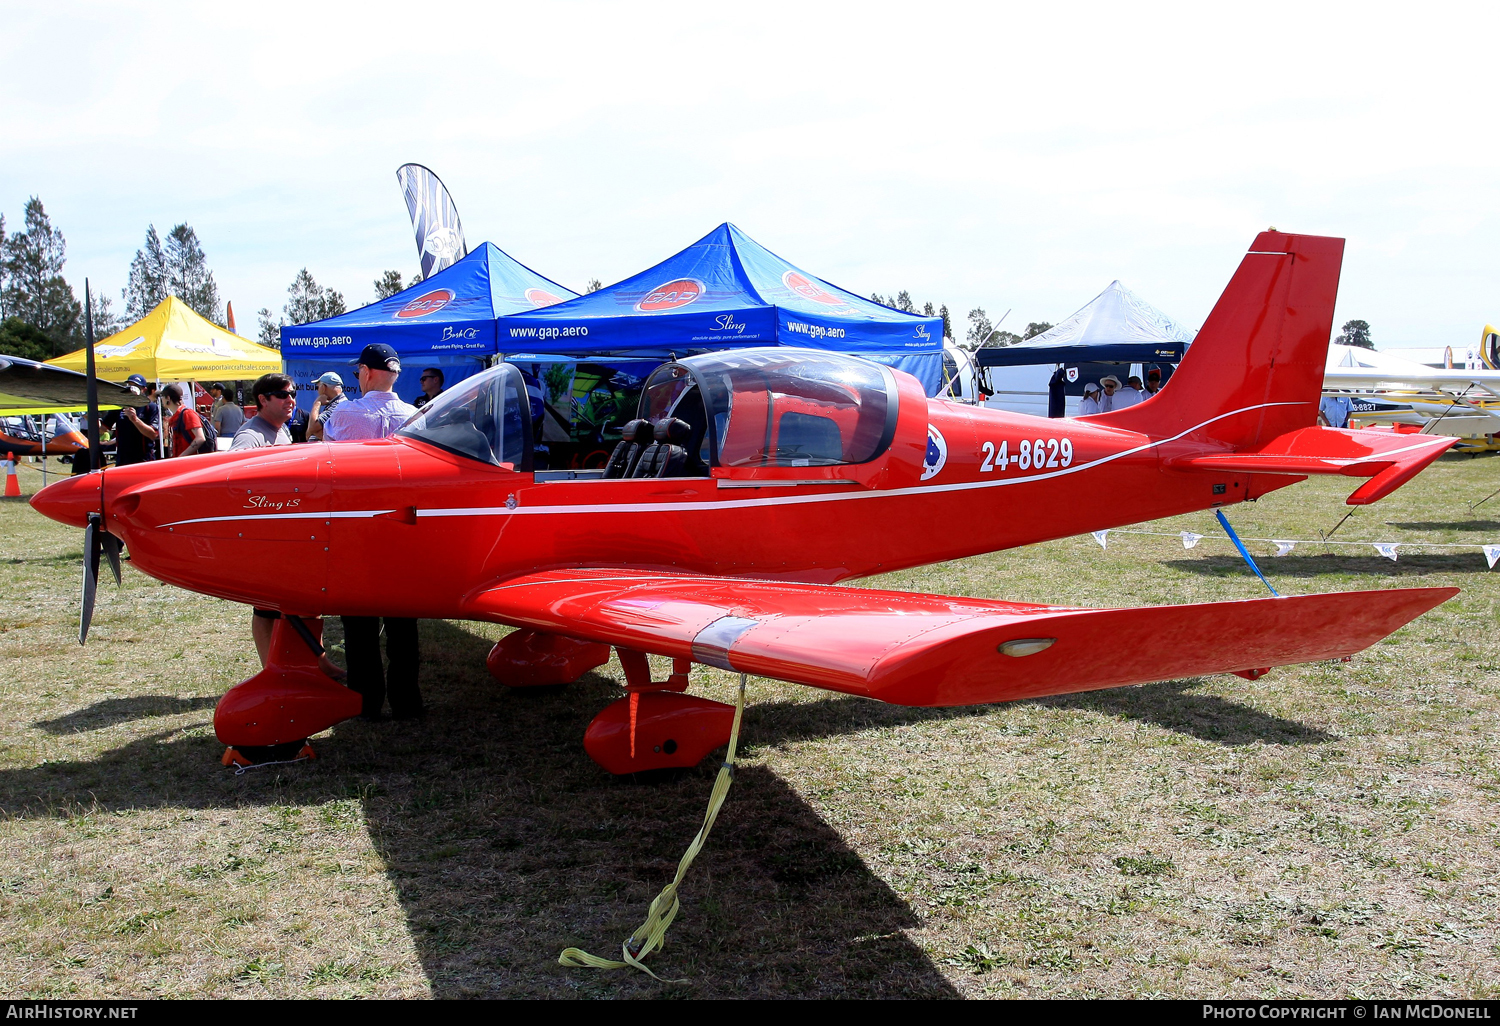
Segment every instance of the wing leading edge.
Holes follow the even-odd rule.
[[[1455,588],[1399,589],[1203,604],[1114,609],[1088,609],[895,592],[630,570],[578,569],[540,572],[504,581],[469,596],[470,616],[530,628],[911,706],[942,706],[990,703],[1214,673],[1241,671],[1345,656],[1360,651],[1456,594]],[[1120,650],[1121,637],[1139,638],[1143,644]]]

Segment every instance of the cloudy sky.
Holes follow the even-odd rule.
[[[538,271],[576,289],[595,276],[609,283],[651,265],[727,220],[787,259],[860,294],[908,289],[916,299],[1010,314],[1006,327],[1062,318],[1117,278],[1187,325],[1199,326],[1255,233],[1267,227],[1348,238],[1337,320],[1366,318],[1379,345],[1467,343],[1500,314],[1500,128],[1495,124],[1497,10],[1476,5],[1282,4],[777,4],[324,4],[0,3],[0,208],[14,227],[28,195],[39,195],[69,241],[68,276],[118,292],[147,225],[193,224],[243,331],[258,306],[280,307],[290,278],[303,265],[355,305],[369,300],[381,269],[415,270],[416,250],[393,171],[406,160],[428,164],[446,180],[472,245],[488,239]]]

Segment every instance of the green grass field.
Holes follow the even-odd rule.
[[[1301,548],[1261,563],[1282,593],[1457,584],[1463,594],[1348,663],[1282,668],[1253,683],[1227,675],[1001,706],[938,710],[902,709],[767,681],[752,681],[742,744],[747,755],[714,834],[683,887],[683,909],[654,968],[689,984],[663,985],[638,973],[564,969],[555,960],[568,944],[612,956],[667,879],[703,816],[714,762],[663,785],[611,780],[582,751],[587,721],[620,692],[617,662],[554,694],[514,694],[489,679],[482,658],[504,628],[459,622],[423,622],[425,724],[343,723],[316,742],[317,762],[236,776],[221,767],[210,721],[216,697],[253,671],[248,609],[166,587],[127,567],[123,589],[104,584],[88,647],[76,645],[81,533],[49,522],[15,498],[0,505],[0,992],[17,997],[200,996],[1409,996],[1500,997],[1499,647],[1495,620],[1500,574],[1488,571],[1477,545],[1500,540],[1500,500],[1468,508],[1500,484],[1492,458],[1447,457],[1394,496],[1353,516],[1336,538],[1474,543],[1473,550],[1405,550],[1396,564],[1367,549]],[[1107,552],[1086,536],[884,577],[878,587],[1092,605],[1136,605],[1264,596],[1206,512],[1149,526],[1207,536],[1192,552],[1170,538],[1111,534]],[[1245,536],[1313,538],[1339,520],[1352,480],[1302,483],[1228,512]],[[731,675],[695,666],[694,691],[730,701]],[[1120,648],[1153,645],[1152,637],[1119,637]],[[40,475],[22,467],[28,493]]]

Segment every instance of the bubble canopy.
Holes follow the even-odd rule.
[[[532,469],[532,437],[529,401],[524,379],[519,369],[512,364],[502,364],[468,378],[438,396],[419,410],[397,433],[459,455],[482,461],[509,470],[528,471]]]
[[[694,356],[662,366],[649,377],[643,391],[639,416],[655,421],[674,416],[694,427],[695,450],[705,463],[726,468],[828,466],[867,463],[887,450],[895,434],[898,405],[896,380],[890,368],[866,360],[814,350],[777,348],[738,350]]]

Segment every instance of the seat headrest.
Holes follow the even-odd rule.
[[[686,447],[691,438],[692,428],[687,422],[676,418],[669,418],[656,423],[654,434],[656,441]]]
[[[646,419],[636,419],[628,422],[622,427],[622,438],[642,445],[649,444],[653,439],[653,427],[650,421]]]

